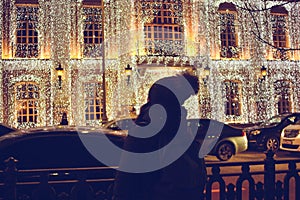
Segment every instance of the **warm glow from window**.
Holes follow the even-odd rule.
[[[103,31],[102,26],[102,7],[84,7],[83,10],[84,19],[83,24],[83,41],[84,39],[83,55],[84,57],[89,58],[101,57],[102,53],[101,44],[103,40],[103,36],[102,31]]]
[[[39,8],[35,6],[17,6],[16,33],[16,44],[14,47],[14,56],[20,58],[37,58],[39,55],[38,38],[38,34],[37,30],[38,26],[38,10]]]
[[[144,13],[151,13],[148,17],[152,19],[149,23],[145,23],[144,28],[145,41],[146,53],[149,55],[176,56],[179,55],[183,52],[183,26],[179,23],[182,18],[182,3],[180,0],[176,1],[165,1],[158,5],[156,0],[142,0],[144,7]],[[174,7],[176,9],[170,9]],[[152,10],[155,9],[155,12]]]
[[[235,22],[237,14],[236,10],[234,5],[230,3],[222,3],[224,4],[220,4],[218,11],[219,11],[220,21],[220,39],[221,43],[220,52],[220,57],[223,58],[238,58],[239,54],[237,42],[237,32]]]
[[[224,81],[225,91],[226,98],[225,107],[225,114],[228,115],[240,116],[241,114],[241,104],[240,100],[241,98],[240,83],[237,81],[226,80],[228,81]]]
[[[275,93],[277,101],[278,114],[286,113],[287,112],[291,112],[292,109],[291,106],[293,104],[291,101],[291,95],[292,93],[290,84],[291,85],[290,81],[284,80],[278,80],[280,81],[276,81],[274,84]]]
[[[287,12],[284,8],[278,7],[274,7],[271,11],[271,18],[272,32],[273,42],[274,46],[280,48],[284,48],[288,47],[287,42],[288,42],[287,37],[287,20],[288,16]],[[273,49],[273,58],[278,59],[287,59],[288,57],[287,52],[283,51],[280,51],[276,49]]]
[[[18,126],[22,125],[24,123],[29,123],[36,124],[38,119],[38,108],[39,92],[39,88],[37,84],[33,82],[24,82],[16,84],[15,89],[16,108],[17,114],[17,120]]]
[[[84,90],[85,110],[85,120],[87,121],[100,120],[103,113],[102,103],[103,99],[103,95],[102,91],[101,84],[97,82],[89,82],[84,84]]]

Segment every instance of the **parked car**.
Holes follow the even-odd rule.
[[[257,126],[250,127],[243,129],[246,134],[248,138],[249,146],[253,146],[259,149],[267,150],[271,150],[275,151],[279,149],[280,145],[280,136],[283,129],[287,126],[296,122],[300,119],[300,113],[287,113],[285,114],[277,115],[260,124]]]
[[[110,151],[103,151],[97,147],[103,146],[103,142],[106,137],[119,147],[123,146],[123,140],[126,134],[121,131],[114,131],[106,129],[101,129],[90,127],[55,126],[57,127],[43,127],[11,132],[0,137],[0,169],[4,171],[5,165],[3,161],[11,157],[17,160],[16,166],[19,171],[17,178],[17,191],[28,199],[35,199],[30,197],[37,188],[37,183],[44,179],[42,174],[47,175],[47,179],[53,183],[56,191],[72,191],[74,184],[83,177],[89,181],[89,185],[98,191],[102,191],[108,197],[111,193],[112,184],[115,176],[115,170],[118,166],[121,154],[113,154],[116,159],[115,163],[106,165],[94,157],[82,142],[82,138],[86,142],[92,142],[88,145],[96,145],[91,147],[106,155],[112,156]],[[6,177],[1,174],[0,179],[0,199],[6,199],[1,195],[5,195],[7,188],[3,186]],[[42,197],[46,198],[47,195]]]
[[[207,119],[189,119],[188,124],[192,127],[197,127],[197,137],[201,139],[202,145],[207,145],[202,148],[211,149],[211,151],[206,154],[215,155],[219,160],[224,161],[228,160],[237,153],[247,150],[248,144],[246,135],[243,133],[243,129],[236,127],[231,126],[215,120]],[[135,119],[129,118],[122,118],[118,119],[112,120],[104,125],[104,127],[114,130],[127,130],[133,125]],[[220,132],[208,132],[209,127],[221,127]],[[207,142],[203,143],[205,136]]]
[[[228,125],[216,120],[208,119],[189,119],[187,123],[196,123],[198,128],[197,133],[197,137],[202,141],[202,145],[201,149],[207,150],[209,155],[215,155],[219,160],[224,161],[228,160],[234,155],[241,152],[246,151],[248,147],[248,143],[246,135],[244,133],[242,128],[235,127]]]
[[[14,131],[18,130],[5,124],[0,123],[0,136],[1,136],[13,131]]]
[[[118,119],[111,120],[104,124],[103,123],[103,127],[108,129],[115,130],[125,130],[125,131],[129,129],[131,129],[129,128],[133,126],[131,125],[134,125],[135,118],[116,118]]]
[[[54,126],[56,127],[42,127],[15,131],[0,137],[0,157],[1,169],[3,169],[3,161],[12,156],[13,157],[18,160],[17,165],[18,169],[49,168],[87,167],[96,166],[104,166],[104,164],[97,160],[82,143],[83,138],[88,141],[93,141],[97,140],[97,145],[102,145],[104,137],[108,137],[113,143],[122,148],[124,138],[126,134],[119,131],[114,131],[106,129],[98,129],[91,127]]]
[[[280,141],[280,149],[282,150],[294,152],[300,152],[300,120],[299,120],[294,124],[289,125],[282,130]]]

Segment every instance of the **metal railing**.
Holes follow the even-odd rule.
[[[84,200],[110,200],[112,193],[112,187],[114,179],[114,174],[116,167],[71,168],[27,170],[17,170],[15,159],[9,158],[6,162],[6,169],[0,172],[0,199],[11,200],[35,200],[39,199],[44,200],[75,200],[79,199]],[[274,154],[270,151],[266,153],[265,161],[241,163],[224,162],[224,163],[207,164],[208,176],[204,196],[206,200],[214,199],[215,195],[219,200],[262,199],[269,200],[282,199],[286,200],[290,199],[291,195],[296,199],[300,199],[300,185],[299,170],[296,165],[300,163],[300,159],[291,161],[285,160],[278,161],[274,159]],[[281,170],[274,170],[277,165],[288,165],[287,169]],[[250,169],[259,166],[263,166],[264,170],[255,171]],[[232,173],[227,170],[234,167],[240,168],[236,172]],[[235,177],[235,183],[228,183],[227,178],[232,178]],[[218,193],[212,196],[212,194],[217,184]],[[279,174],[282,178],[275,180]],[[291,180],[294,180],[294,184],[291,184]],[[258,176],[262,177],[260,182]],[[245,190],[245,181],[247,186]]]
[[[300,169],[296,167],[300,162],[300,158],[297,160],[275,160],[273,151],[269,151],[265,153],[267,157],[262,161],[242,163],[236,163],[207,164],[207,168],[211,168],[211,173],[209,176],[206,186],[205,196],[207,200],[213,199],[212,196],[212,185],[216,183],[219,185],[218,199],[223,200],[239,199],[262,200],[260,199],[269,200],[276,200],[280,199],[289,200],[291,195],[296,199],[300,199],[300,180],[299,175]],[[235,166],[240,166],[240,172],[230,173],[220,173],[221,169],[228,167],[233,167]],[[225,179],[228,177],[236,177],[235,183],[229,183],[227,185]],[[281,170],[275,170],[280,165],[287,165],[287,169]],[[257,166],[263,166],[263,170],[250,170]],[[292,191],[289,190],[292,186],[291,181],[294,177],[294,187]],[[247,190],[247,194],[242,196],[243,190]],[[247,187],[242,185],[247,182]]]

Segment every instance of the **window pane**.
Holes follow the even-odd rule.
[[[157,1],[141,0],[142,2],[143,13],[149,13],[144,16],[153,20],[144,24],[145,43],[146,49],[148,55],[152,55],[177,56],[184,52],[183,41],[183,37],[180,35],[183,34],[182,15],[183,10],[182,7],[182,0],[174,1],[161,1],[158,5]],[[175,36],[175,32],[177,32],[177,36]]]
[[[15,57],[27,58],[38,57],[38,48],[33,49],[35,50],[29,48],[29,46],[38,46],[38,33],[36,29],[38,25],[38,8],[34,8],[30,6],[20,6],[18,7],[17,7],[16,32],[16,46]],[[19,45],[22,44],[22,47]]]
[[[220,36],[221,42],[221,57],[226,58],[236,58],[238,57],[238,53],[235,50],[237,46],[236,45],[236,40],[235,33],[236,35],[235,26],[235,21],[234,23],[235,17],[235,13],[233,12],[220,11],[219,15],[221,32]]]
[[[241,99],[240,95],[240,91],[239,82],[233,81],[225,81],[224,83],[226,99],[225,108],[225,114],[228,115],[240,116],[241,114],[241,106],[240,99]]]
[[[17,118],[18,126],[28,125],[33,126],[36,124],[38,115],[38,106],[39,90],[38,86],[34,83],[28,82],[22,82],[17,84],[15,88],[16,93],[16,98]]]
[[[292,100],[291,95],[291,89],[290,82],[282,80],[274,82],[275,94],[278,100],[277,99],[278,113],[279,114],[287,112],[291,112],[291,106],[289,105],[292,105],[291,100]]]
[[[100,122],[102,114],[102,107],[101,103],[103,98],[102,96],[101,89],[101,84],[97,82],[87,82],[89,83],[85,83],[85,89],[84,93],[86,105],[85,113],[85,117],[87,124],[91,122],[92,121],[97,121],[94,123]]]
[[[102,42],[103,41],[102,32],[102,8],[100,7],[84,7],[82,11],[83,13],[84,19],[83,24],[84,22],[84,33],[83,31],[84,39],[83,37],[84,46],[83,53],[84,57],[98,57],[102,56],[102,52],[100,46],[99,46]]]

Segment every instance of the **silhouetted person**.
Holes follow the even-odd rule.
[[[60,125],[68,125],[67,113],[65,111],[62,115],[62,119],[61,120]]]
[[[199,89],[199,82],[197,77],[188,73],[184,73],[179,75],[161,79],[155,82],[151,87],[148,94],[148,102],[141,107],[140,113],[135,121],[138,126],[147,127],[153,122],[163,120],[164,117],[158,114],[151,115],[151,106],[159,105],[164,108],[166,114],[164,126],[155,135],[145,138],[135,137],[131,135],[143,135],[143,132],[136,132],[143,130],[137,127],[129,130],[129,133],[133,132],[135,134],[129,134],[124,143],[124,150],[137,153],[145,153],[152,152],[165,147],[174,140],[180,130],[184,132],[184,137],[182,137],[171,146],[172,149],[166,149],[166,155],[163,153],[154,155],[158,157],[153,159],[159,163],[164,164],[167,157],[164,157],[171,151],[177,152],[187,144],[183,142],[190,136],[188,130],[186,118],[187,113],[186,109],[182,106],[185,100],[191,96],[197,94]],[[113,200],[181,200],[185,199],[190,200],[201,200],[206,179],[206,170],[204,160],[198,157],[198,153],[201,145],[194,140],[180,156],[176,160],[170,164],[155,171],[140,173],[134,173],[118,171],[116,177]],[[130,158],[121,158],[120,168],[132,165]],[[188,82],[192,90],[190,91],[185,88],[183,81]],[[144,165],[145,159],[136,164]],[[170,89],[169,86],[175,90]]]

